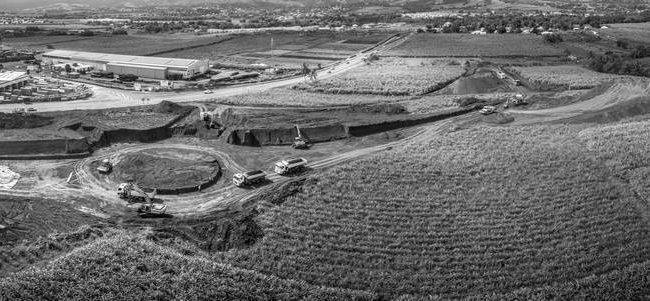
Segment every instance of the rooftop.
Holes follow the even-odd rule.
[[[22,77],[23,77],[27,76],[26,72],[14,71],[3,71],[5,72],[0,72],[0,83],[8,82],[16,80]]]
[[[124,55],[103,53],[61,50],[54,50],[43,54],[45,56],[64,58],[72,60],[80,60],[97,61],[107,63],[151,66],[156,67],[187,67],[200,61],[197,60],[189,59],[168,58],[160,57],[138,56]]]

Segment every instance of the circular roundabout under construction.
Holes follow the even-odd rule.
[[[84,192],[108,200],[120,203],[124,202],[146,204],[165,204],[168,213],[181,214],[192,209],[220,199],[229,196],[229,186],[219,185],[223,172],[231,173],[243,171],[227,154],[211,148],[181,144],[148,144],[133,146],[122,145],[103,150],[101,154],[80,161],[75,167],[76,178]]]
[[[110,162],[114,169],[110,177],[116,182],[130,182],[137,183],[143,190],[157,190],[157,194],[177,194],[198,191],[208,187],[218,181],[221,171],[217,157],[206,152],[195,150],[171,148],[156,148],[135,151],[118,155],[114,162]]]

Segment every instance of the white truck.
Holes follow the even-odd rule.
[[[109,160],[110,159],[104,159],[97,168],[97,171],[101,174],[109,174],[112,170],[112,165]]]
[[[496,112],[497,110],[495,106],[484,106],[479,112],[484,115],[488,115]]]
[[[274,172],[280,175],[284,175],[296,172],[302,170],[306,168],[307,160],[303,158],[292,158],[290,159],[286,159],[275,163]]]
[[[266,179],[266,175],[263,171],[259,170],[251,171],[242,173],[238,173],[234,175],[232,180],[233,184],[238,187],[242,187],[250,185],[264,181]]]

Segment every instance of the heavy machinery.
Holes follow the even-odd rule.
[[[152,203],[157,193],[156,189],[150,194],[148,194],[141,189],[138,185],[130,182],[126,183],[121,183],[118,187],[118,196],[121,198],[126,199],[130,202],[135,202],[142,203],[137,209],[138,215],[142,217],[154,217],[164,215],[166,211],[167,207],[166,205],[161,203],[160,204]]]
[[[157,192],[155,189],[152,194],[148,196],[146,203],[142,204],[138,207],[137,212],[140,217],[158,217],[164,215],[168,206],[162,203],[158,204],[153,203],[154,198]]]
[[[292,158],[290,159],[286,159],[275,163],[274,171],[280,175],[285,175],[293,173],[302,170],[306,168],[307,160],[303,158]]]
[[[238,187],[242,187],[262,182],[266,179],[266,175],[263,171],[259,170],[250,171],[243,173],[238,173],[234,175],[232,180],[233,184]]]
[[[494,106],[484,106],[479,112],[484,115],[488,115],[496,112],[497,110],[498,109]]]
[[[141,189],[138,185],[131,182],[122,183],[118,186],[117,193],[120,198],[125,199],[130,202],[148,202],[152,197]]]
[[[302,134],[300,130],[298,125],[295,125],[298,135],[298,136],[294,138],[294,140],[291,146],[295,149],[307,149],[310,147],[309,143],[309,139],[303,135]]]
[[[99,166],[97,167],[97,171],[101,174],[109,174],[112,170],[113,167],[109,160],[110,159],[103,159]]]
[[[508,108],[512,106],[516,106],[523,105],[527,103],[523,94],[517,94],[512,97],[508,99],[507,100],[504,104],[504,108]]]

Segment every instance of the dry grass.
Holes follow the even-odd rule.
[[[542,90],[573,89],[587,89],[592,88],[606,82],[629,78],[631,76],[626,76],[603,73],[595,72],[579,66],[563,65],[561,66],[548,66],[526,67],[515,67],[509,68],[509,70],[523,77],[533,89]]]
[[[461,62],[454,62],[446,60],[413,59],[391,58],[382,58],[382,59],[352,70],[333,78],[311,83],[300,84],[296,88],[305,90],[338,94],[365,94],[388,95],[412,95],[428,93],[463,75],[464,70]]]

